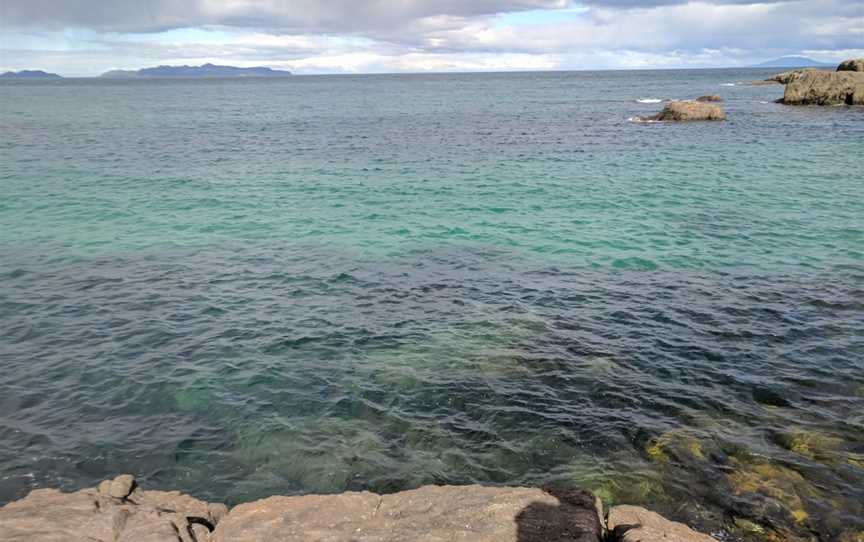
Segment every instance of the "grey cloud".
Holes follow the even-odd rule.
[[[400,0],[234,0],[230,2],[215,0],[192,0],[184,2],[173,0],[68,0],[61,2],[54,0],[4,0],[0,5],[0,20],[4,26],[12,28],[43,28],[84,27],[100,31],[147,32],[183,27],[217,25],[299,32],[347,32],[386,28],[421,18],[439,16],[470,17],[510,11],[564,7],[569,0]]]

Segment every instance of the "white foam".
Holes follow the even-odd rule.
[[[652,123],[660,123],[664,121],[653,120],[648,118],[647,118],[636,116],[626,119],[630,122],[635,123],[645,124]]]
[[[736,83],[724,83],[719,86],[729,87],[733,87],[736,86]]]
[[[647,98],[643,99],[637,99],[636,102],[646,104],[654,104],[663,102],[663,100],[661,99]]]

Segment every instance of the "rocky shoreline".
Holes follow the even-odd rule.
[[[36,489],[26,497],[0,508],[0,541],[5,542],[294,542],[391,542],[402,541],[435,542],[455,541],[476,542],[650,542],[718,542],[713,538],[637,506],[614,506],[604,514],[602,502],[589,491],[578,489],[564,490],[510,487],[460,486],[431,486],[385,495],[368,492],[348,492],[334,495],[276,496],[228,508],[225,504],[208,503],[176,491],[143,490],[129,474],[101,482],[99,486],[67,494],[55,489]]]

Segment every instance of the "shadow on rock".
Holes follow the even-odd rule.
[[[575,489],[544,488],[544,491],[558,500],[558,505],[542,502],[532,502],[518,513],[516,517],[518,542],[600,542],[603,538],[602,512],[599,507],[599,502],[590,491]]]

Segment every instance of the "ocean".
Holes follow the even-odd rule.
[[[300,76],[284,79],[7,81],[0,89],[0,504],[40,486],[76,490],[122,472],[133,472],[149,488],[180,489],[203,499],[236,503],[266,496],[367,489],[386,493],[428,484],[577,485],[593,490],[608,503],[642,504],[729,541],[768,538],[833,540],[864,525],[864,108],[789,107],[774,103],[783,87],[743,85],[777,70],[719,70],[333,76]],[[658,100],[688,98],[720,93],[728,122],[642,125],[630,119],[660,111]]]

